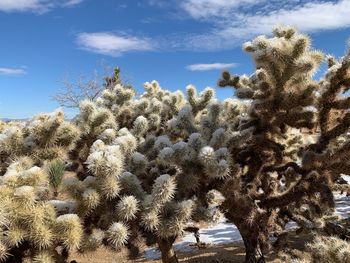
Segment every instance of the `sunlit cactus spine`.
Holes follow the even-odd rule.
[[[90,152],[90,148],[97,139],[102,138],[106,140],[113,140],[114,133],[118,126],[113,117],[112,113],[106,108],[97,106],[97,103],[89,100],[83,100],[80,104],[80,113],[75,117],[74,123],[78,128],[81,132],[79,138],[74,145],[73,149],[69,153],[69,158],[72,163],[70,169],[78,173],[79,178],[83,179],[89,175],[89,172],[86,166],[86,161],[88,156]]]
[[[80,247],[82,236],[82,229],[81,220],[76,214],[67,214],[57,217],[55,208],[49,201],[50,196],[49,191],[49,178],[45,169],[35,166],[28,160],[20,160],[11,164],[5,174],[1,177],[0,186],[1,189],[0,194],[1,199],[0,206],[1,213],[0,228],[3,234],[1,238],[0,247],[0,257],[2,261],[21,261],[28,257],[35,262],[55,262],[58,260],[66,260],[70,251],[76,250]],[[62,246],[61,252],[55,249]]]

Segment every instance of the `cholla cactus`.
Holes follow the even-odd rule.
[[[0,230],[2,234],[0,240],[0,260],[12,260],[10,259],[20,260],[27,256],[31,257],[36,262],[54,262],[59,257],[66,258],[68,250],[74,250],[80,247],[82,235],[82,226],[80,220],[76,214],[68,214],[57,217],[54,206],[49,201],[49,179],[44,169],[32,165],[31,160],[20,160],[10,165],[5,174],[1,177],[0,188],[0,208],[1,212],[0,223]],[[54,249],[59,246],[62,246],[65,253],[60,254]]]
[[[104,90],[99,98],[94,102],[86,100],[81,102],[80,107],[80,113],[74,121],[81,131],[81,135],[70,154],[70,158],[74,163],[79,176],[82,180],[90,174],[85,164],[92,145],[98,138],[107,143],[111,143],[119,134],[116,133],[120,127],[121,132],[128,131],[126,135],[132,135],[141,138],[150,132],[155,133],[161,133],[164,128],[164,123],[174,115],[184,103],[182,93],[177,92],[173,93],[162,89],[155,80],[151,83],[145,83],[145,90],[147,91],[138,98],[135,97],[135,90],[129,86],[124,86],[119,83],[114,86]],[[131,142],[132,138],[129,136],[120,138],[120,140],[128,139],[125,144],[133,143],[136,147],[137,142]]]
[[[350,242],[334,237],[316,236],[312,242],[307,244],[307,251],[311,254],[310,258],[302,259],[290,259],[290,257],[287,257],[287,260],[289,260],[293,263],[314,263],[318,262],[323,263],[345,263],[350,262]]]
[[[350,84],[350,55],[349,51],[339,62],[333,58],[328,59],[329,68],[322,80],[316,81],[311,78],[324,58],[323,53],[310,49],[310,38],[289,27],[276,27],[273,37],[260,36],[244,45],[244,49],[252,54],[257,70],[250,76],[236,76],[224,71],[218,85],[235,87],[237,98],[251,100],[247,115],[240,120],[238,136],[229,142],[230,161],[236,174],[224,181],[221,191],[226,199],[222,205],[227,218],[236,224],[243,238],[246,248],[246,262],[257,262],[256,254],[263,255],[269,247],[268,235],[274,233],[278,235],[288,220],[294,220],[304,229],[316,229],[322,226],[322,215],[331,214],[334,208],[334,199],[331,189],[335,187],[337,178],[343,173],[347,173],[349,168],[348,153],[348,141],[334,147],[338,137],[344,135],[350,126],[349,98],[337,96],[346,91]],[[303,138],[306,130],[309,134]]]
[[[188,92],[188,101],[181,92],[172,92],[162,89],[155,80],[144,85],[146,91],[137,98],[133,89],[118,84],[102,93],[95,103],[87,101],[82,102],[81,111],[76,121],[83,133],[70,157],[80,162],[79,178],[67,178],[63,183],[65,191],[75,200],[77,213],[84,218],[84,226],[86,230],[86,237],[82,249],[96,248],[102,241],[91,236],[98,230],[102,231],[104,243],[108,243],[115,248],[127,243],[130,248],[141,232],[149,241],[155,240],[161,248],[164,262],[169,262],[177,258],[172,249],[172,244],[178,236],[183,234],[184,229],[191,218],[208,220],[218,216],[217,210],[218,204],[207,207],[205,200],[196,198],[196,191],[201,184],[206,184],[208,177],[222,179],[230,174],[228,150],[225,146],[229,139],[229,133],[236,129],[240,114],[247,106],[231,99],[221,103],[214,99],[214,91],[208,88],[197,98],[193,85]],[[210,163],[206,163],[202,157],[206,146],[214,151]],[[103,112],[106,118],[97,125],[95,119],[99,112]],[[206,193],[204,187],[200,193],[205,199]]]
[[[50,114],[40,114],[29,121],[25,123],[15,123],[3,124],[0,130],[0,155],[1,175],[5,172],[7,167],[12,160],[22,156],[30,156],[34,161],[36,165],[42,165],[47,160],[51,160],[55,159],[66,160],[68,151],[69,151],[79,135],[79,131],[74,125],[69,122],[64,120],[64,114],[62,110],[58,110]]]
[[[79,178],[83,179],[90,175],[85,163],[90,152],[90,148],[95,141],[99,138],[102,138],[106,140],[113,140],[114,132],[118,127],[113,117],[111,112],[107,109],[102,107],[98,107],[94,101],[85,100],[80,103],[80,114],[75,118],[75,123],[81,132],[80,137],[75,144],[69,155],[70,159],[73,163],[73,168],[78,174]]]
[[[13,157],[21,155],[23,151],[24,146],[23,145],[23,124],[14,122],[7,123],[1,122],[0,129],[0,142],[1,148],[0,153],[1,175],[5,172],[8,165],[10,161]]]

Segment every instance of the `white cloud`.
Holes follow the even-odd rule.
[[[69,7],[77,5],[83,2],[85,0],[67,0],[66,3],[63,4],[63,6],[65,6]]]
[[[152,44],[150,39],[131,36],[122,35],[106,32],[97,32],[93,33],[82,33],[78,34],[77,38],[77,42],[81,49],[82,49],[96,53],[113,56],[119,56],[126,52],[133,51],[147,51],[155,49],[153,44]]]
[[[350,0],[331,1],[309,0],[305,1],[295,0],[285,1],[275,0],[271,0],[267,2],[263,0],[245,0],[241,1],[235,0],[183,0],[181,7],[186,12],[194,19],[200,22],[204,20],[207,25],[209,23],[208,33],[204,34],[189,34],[183,42],[183,48],[215,50],[230,48],[239,45],[244,41],[253,37],[259,34],[269,34],[274,26],[278,24],[291,25],[305,32],[315,32],[325,30],[331,30],[350,27]]]
[[[26,69],[20,68],[14,68],[0,67],[0,75],[10,75],[12,76],[23,75],[27,73],[25,70]]]
[[[350,0],[343,0],[336,3],[332,2],[314,3],[307,3],[302,6],[298,6],[290,10],[284,9],[271,11],[270,13],[263,15],[244,15],[238,19],[240,23],[244,23],[244,25],[236,23],[223,29],[220,33],[221,36],[228,35],[238,37],[244,35],[248,35],[261,33],[265,34],[271,32],[271,28],[277,24],[285,24],[295,26],[302,31],[313,32],[323,30],[328,30],[350,27]]]
[[[54,8],[59,7],[64,7],[73,6],[81,3],[84,0],[60,0],[62,1],[56,0],[0,0],[0,11],[7,12],[27,12],[44,13]]]
[[[148,0],[148,4],[152,6],[163,7],[165,7],[167,5],[167,1],[161,0]]]
[[[0,10],[3,11],[7,12],[22,11],[34,11],[34,10],[42,12],[43,11],[47,8],[47,3],[44,2],[39,0],[20,0],[16,1],[10,0],[0,0]]]
[[[263,2],[266,0],[184,0],[180,5],[183,9],[189,13],[192,17],[198,19],[210,17],[215,16],[219,16],[227,15],[230,10],[246,5],[251,5]]]
[[[228,69],[234,67],[238,66],[237,65],[236,63],[213,63],[209,64],[194,64],[186,66],[186,70],[187,69],[191,71],[202,71],[217,70],[221,70]]]

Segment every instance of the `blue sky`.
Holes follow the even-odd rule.
[[[232,97],[233,91],[216,88],[216,82],[223,68],[228,68],[237,74],[251,73],[253,68],[250,57],[241,50],[241,44],[259,34],[269,34],[275,24],[286,24],[295,26],[312,36],[314,47],[339,57],[345,53],[346,42],[350,36],[350,0],[331,1],[315,0],[145,0],[0,0],[0,117],[15,118],[29,117],[39,112],[50,112],[59,106],[49,97],[62,88],[62,80],[68,77],[73,83],[81,75],[92,76],[95,70],[103,74],[102,62],[111,66],[119,66],[125,78],[141,91],[143,83],[155,79],[159,81],[162,86],[171,90],[184,89],[189,84],[194,84],[200,91],[207,86],[215,87],[219,98]],[[68,115],[72,116],[74,111],[67,109]]]

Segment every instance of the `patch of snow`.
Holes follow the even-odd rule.
[[[340,192],[335,192],[334,194],[336,206],[336,211],[334,212],[342,218],[348,218],[350,215],[350,196],[346,196],[346,193],[340,194]],[[349,185],[350,183],[350,176],[342,174],[342,178],[348,182]]]
[[[64,214],[69,213],[73,213],[77,207],[76,202],[72,201],[67,201],[55,200],[51,200],[47,202],[52,205],[58,213],[62,213]]]
[[[348,218],[350,215],[350,197],[347,197],[344,193],[344,195],[337,194],[338,196],[335,201],[336,203],[336,209],[335,213],[341,217],[342,218]]]
[[[348,182],[349,185],[350,183],[350,175],[348,175],[342,174],[342,176],[341,174],[342,178]]]

